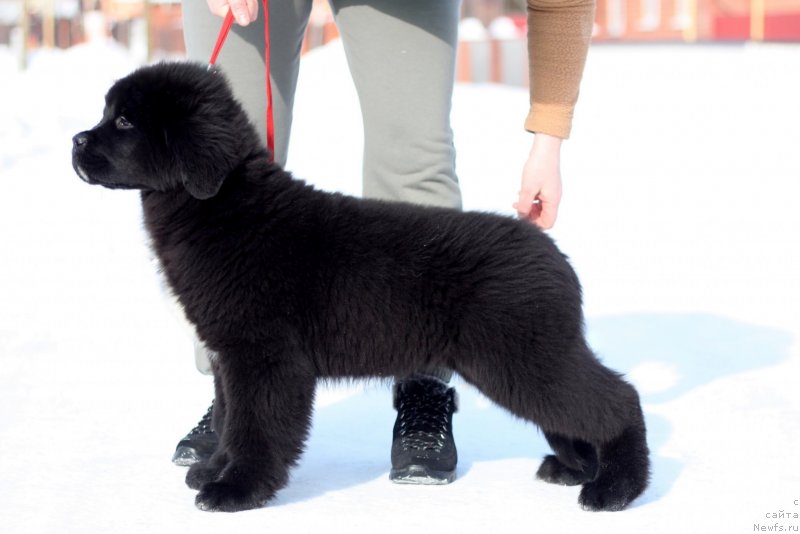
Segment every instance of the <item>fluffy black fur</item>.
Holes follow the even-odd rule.
[[[580,285],[573,270],[550,238],[531,224],[506,217],[351,198],[315,190],[272,163],[222,75],[195,64],[175,63],[144,67],[116,83],[107,94],[103,119],[97,126],[74,137],[73,166],[83,180],[113,188],[140,188],[146,226],[169,283],[204,343],[214,352],[216,398],[214,427],[221,436],[221,446],[208,462],[190,468],[186,483],[199,491],[195,502],[203,510],[236,511],[262,506],[287,483],[290,467],[298,461],[309,431],[316,380],[322,377],[392,377],[438,366],[453,369],[496,403],[540,427],[556,454],[546,457],[537,475],[548,482],[583,486],[578,501],[588,510],[620,510],[642,493],[648,482],[649,465],[644,422],[637,392],[616,373],[601,365],[584,339]]]

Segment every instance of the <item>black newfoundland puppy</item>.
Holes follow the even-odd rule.
[[[297,180],[273,162],[221,74],[198,64],[172,63],[142,68],[116,83],[107,94],[103,118],[97,126],[73,137],[73,168],[84,181],[114,189],[140,189],[145,223],[169,284],[204,343],[217,355],[213,361],[216,395],[213,426],[220,435],[220,447],[208,462],[190,467],[186,484],[199,491],[195,502],[202,510],[235,511],[260,507],[287,483],[290,467],[299,460],[310,426],[317,378],[406,376],[425,368],[451,368],[496,403],[542,429],[555,454],[544,458],[537,477],[556,484],[583,485],[578,501],[587,510],[620,510],[642,493],[648,482],[649,464],[643,416],[636,390],[597,360],[584,339],[580,284],[569,264],[550,238],[531,224],[507,217],[360,199],[319,191]]]

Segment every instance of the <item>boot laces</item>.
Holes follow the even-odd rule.
[[[196,436],[214,434],[211,424],[213,413],[213,409],[214,403],[212,402],[207,411],[202,417],[198,423],[190,432],[187,436]]]
[[[419,450],[441,452],[447,442],[450,433],[449,426],[449,420],[453,410],[453,401],[450,395],[411,393],[400,399],[398,408],[399,420],[399,427],[398,432],[401,438],[401,443],[404,450]]]

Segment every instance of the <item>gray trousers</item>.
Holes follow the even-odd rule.
[[[335,20],[342,39],[351,75],[359,97],[364,130],[363,195],[369,197],[461,209],[461,197],[455,170],[455,153],[449,117],[454,79],[460,1],[456,0],[330,0]],[[275,161],[285,166],[292,123],[292,110],[298,74],[301,48],[312,4],[312,0],[272,0],[269,4],[271,82],[275,131]],[[263,13],[260,8],[258,20],[245,27],[234,25],[216,62],[226,74],[237,96],[264,139],[266,135],[265,115],[266,111],[264,63],[265,47]],[[209,13],[205,0],[183,0],[184,40],[189,59],[207,63],[223,19]],[[210,372],[207,352],[200,342],[195,343],[198,370]],[[452,372],[443,370],[420,370],[448,381]]]

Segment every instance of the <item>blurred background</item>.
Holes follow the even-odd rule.
[[[43,48],[65,48],[96,39],[110,37],[126,47],[141,61],[183,55],[181,6],[178,0],[0,0],[0,47],[9,47],[18,59],[18,67],[24,70],[31,53]],[[594,42],[636,43],[649,42],[671,42],[694,43],[759,41],[800,42],[800,0],[597,0]],[[527,83],[525,51],[525,0],[464,0],[459,69],[459,81],[489,81],[523,85]],[[338,37],[327,0],[316,0],[306,38],[306,50],[322,45]]]

